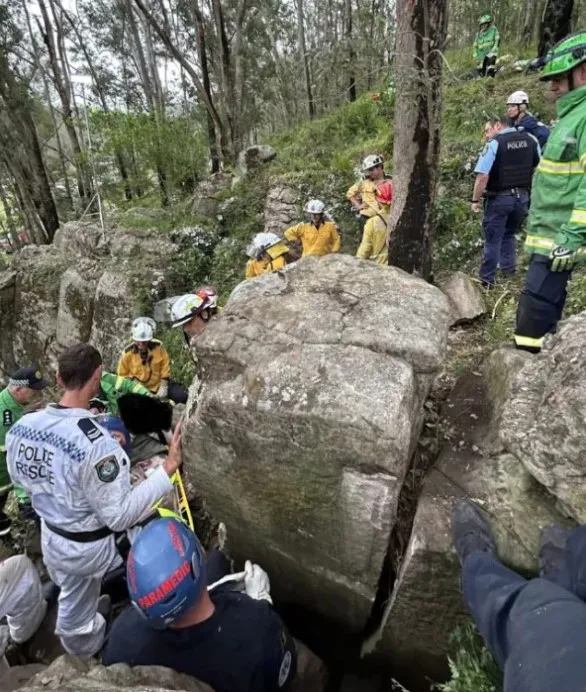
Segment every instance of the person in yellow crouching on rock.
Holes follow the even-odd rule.
[[[273,233],[267,233],[263,232],[256,235],[245,253],[250,257],[246,267],[246,279],[257,277],[265,273],[276,271],[285,267],[287,263],[286,255],[290,250],[280,237]]]
[[[319,200],[310,200],[304,210],[310,217],[310,221],[296,225],[286,230],[284,234],[285,239],[290,242],[299,242],[302,246],[302,257],[313,256],[322,256],[340,251],[341,239],[334,222],[326,219],[325,214],[325,204]]]
[[[380,211],[366,222],[361,244],[357,252],[357,258],[371,260],[378,264],[384,265],[388,265],[388,246],[387,242],[388,230],[393,192],[392,183],[389,181],[385,181],[378,186],[376,196],[376,200],[380,207]]]
[[[187,403],[187,393],[181,385],[170,381],[170,362],[169,355],[160,340],[154,338],[156,324],[153,319],[146,317],[140,317],[134,320],[132,327],[132,342],[124,349],[118,365],[117,375],[137,381],[158,398],[163,400],[170,399],[176,403]]]

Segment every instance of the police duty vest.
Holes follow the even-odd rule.
[[[489,175],[489,179],[486,190],[490,193],[495,193],[515,188],[530,188],[535,164],[537,142],[527,133],[520,130],[508,133],[500,134],[495,137],[498,144],[497,154]]]

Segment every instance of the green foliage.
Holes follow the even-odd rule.
[[[159,167],[165,171],[167,184],[172,193],[181,193],[192,186],[204,174],[207,164],[207,147],[205,135],[198,120],[190,117],[165,117],[158,120],[146,113],[117,112],[97,110],[91,112],[91,128],[99,148],[97,157],[102,166],[107,158],[115,165],[118,157],[122,156],[130,178],[129,182],[132,188],[143,193],[154,190],[157,184],[156,172]],[[112,176],[104,187],[106,194],[116,198],[122,197],[122,186],[118,175]]]
[[[502,678],[499,670],[473,624],[469,623],[454,632],[451,643],[452,654],[449,659],[451,678],[449,682],[434,686],[434,689],[444,692],[499,692],[502,688]]]
[[[319,119],[307,122],[292,130],[271,140],[279,153],[277,169],[287,172],[296,171],[351,170],[364,155],[375,152],[385,154],[389,159],[392,149],[392,129],[386,117],[388,104],[372,100],[370,95],[366,94],[353,103],[346,104]]]
[[[196,365],[191,350],[187,346],[182,329],[173,329],[168,327],[160,329],[157,336],[163,342],[171,360],[171,379],[183,384],[185,387],[189,387],[195,377],[196,371]]]
[[[572,279],[568,285],[568,297],[565,306],[564,315],[566,318],[583,311],[586,310],[586,272],[582,266],[574,271]]]

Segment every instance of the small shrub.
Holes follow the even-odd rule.
[[[435,685],[434,689],[440,692],[500,692],[502,688],[502,676],[496,664],[475,627],[471,622],[453,632],[451,644],[452,654],[449,658],[451,677],[450,681],[442,684]]]

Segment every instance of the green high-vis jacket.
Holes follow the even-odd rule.
[[[480,65],[488,55],[498,55],[500,36],[497,28],[492,24],[487,30],[477,32],[474,42],[473,50],[475,62]]]
[[[0,496],[5,496],[10,490],[12,486],[12,482],[8,472],[7,466],[5,440],[7,434],[9,430],[21,417],[25,406],[18,403],[6,388],[0,392]]]
[[[99,398],[103,399],[107,402],[108,412],[113,415],[118,415],[118,397],[127,394],[138,394],[150,396],[151,392],[140,383],[136,381],[107,372],[103,372],[101,377]]]
[[[549,255],[554,247],[561,246],[580,251],[583,260],[586,256],[586,86],[582,86],[557,99],[556,108],[559,120],[553,129],[543,152],[542,158],[534,175],[525,250],[531,253]]]

